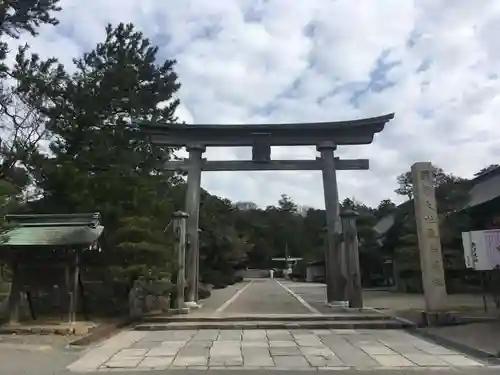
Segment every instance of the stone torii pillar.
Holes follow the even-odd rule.
[[[362,291],[360,266],[359,262],[358,235],[356,225],[356,219],[359,215],[354,210],[346,210],[341,213],[342,226],[344,241],[345,259],[347,271],[347,287],[346,293],[350,308],[363,308]]]
[[[199,257],[199,218],[200,200],[201,182],[202,160],[202,155],[205,151],[206,147],[202,145],[189,145],[186,148],[189,153],[186,200],[185,201],[186,212],[189,216],[187,218],[187,238],[189,245],[187,269],[188,288],[186,298],[186,306],[195,308],[199,307],[198,302],[198,274],[197,276]]]
[[[346,306],[345,284],[345,280],[342,273],[342,264],[343,260],[342,251],[342,241],[341,237],[342,229],[339,214],[338,191],[334,153],[337,147],[333,142],[325,142],[316,146],[321,155],[323,184],[325,201],[327,232],[327,247],[325,257],[325,267],[327,290],[327,303],[340,306]]]
[[[173,226],[177,259],[177,274],[176,283],[177,297],[175,305],[176,312],[181,313],[186,312],[185,301],[186,260],[186,221],[189,216],[186,212],[176,211],[173,215]]]

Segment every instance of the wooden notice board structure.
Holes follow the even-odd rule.
[[[9,230],[1,234],[0,241],[0,260],[8,265],[12,273],[12,282],[8,302],[9,324],[19,324],[19,314],[21,295],[25,292],[32,318],[36,320],[36,313],[33,308],[32,297],[33,292],[52,290],[57,287],[59,291],[62,314],[66,313],[69,324],[75,322],[79,296],[83,312],[86,317],[83,289],[80,272],[81,254],[86,251],[100,251],[98,240],[102,233],[104,228],[101,224],[101,213],[85,213],[83,214],[49,214],[7,215],[5,219],[9,225]]]

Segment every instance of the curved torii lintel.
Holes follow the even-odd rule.
[[[338,145],[370,144],[375,134],[383,130],[387,122],[394,118],[394,112],[383,116],[346,121],[301,123],[267,124],[237,125],[218,125],[208,124],[202,125],[172,124],[143,121],[135,121],[141,131],[149,135],[153,143],[175,147],[183,147],[192,144],[202,144],[208,146],[251,146],[264,139],[272,146],[301,146],[316,145],[321,142],[330,141]]]

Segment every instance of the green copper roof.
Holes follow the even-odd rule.
[[[2,241],[0,241],[0,246],[20,247],[21,246],[69,246],[73,245],[82,246],[90,245],[96,241],[102,233],[104,227],[100,225],[100,213],[91,213],[89,214],[52,214],[30,215],[6,215],[6,221],[14,228],[2,234]]]
[[[83,225],[84,226],[95,226],[99,225],[102,216],[98,213],[65,214],[32,214],[10,215],[5,216],[6,221],[17,226],[48,226],[52,225],[73,226]]]
[[[58,246],[81,245],[90,245],[99,238],[104,228],[103,226],[98,226],[94,228],[86,226],[29,226],[16,228],[4,234],[6,240],[0,243],[0,246]]]

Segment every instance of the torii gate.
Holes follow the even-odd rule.
[[[339,215],[338,192],[336,170],[369,170],[369,159],[342,160],[333,156],[337,146],[371,144],[375,134],[383,130],[386,123],[395,117],[393,113],[382,116],[349,121],[308,123],[241,125],[200,125],[170,124],[144,121],[136,123],[140,126],[140,130],[149,136],[153,144],[170,147],[185,147],[189,153],[189,159],[167,162],[164,169],[172,171],[187,171],[186,211],[189,215],[187,222],[187,234],[190,245],[187,266],[188,292],[186,298],[187,306],[198,307],[199,239],[199,215],[201,171],[253,171],[276,170],[322,170],[327,226],[327,248],[325,256],[327,293],[327,302],[333,305],[345,306],[346,297],[345,284],[342,273],[341,226]],[[253,148],[252,160],[238,161],[208,161],[201,157],[208,147],[246,147]],[[321,156],[312,160],[271,160],[271,146],[316,146]]]

